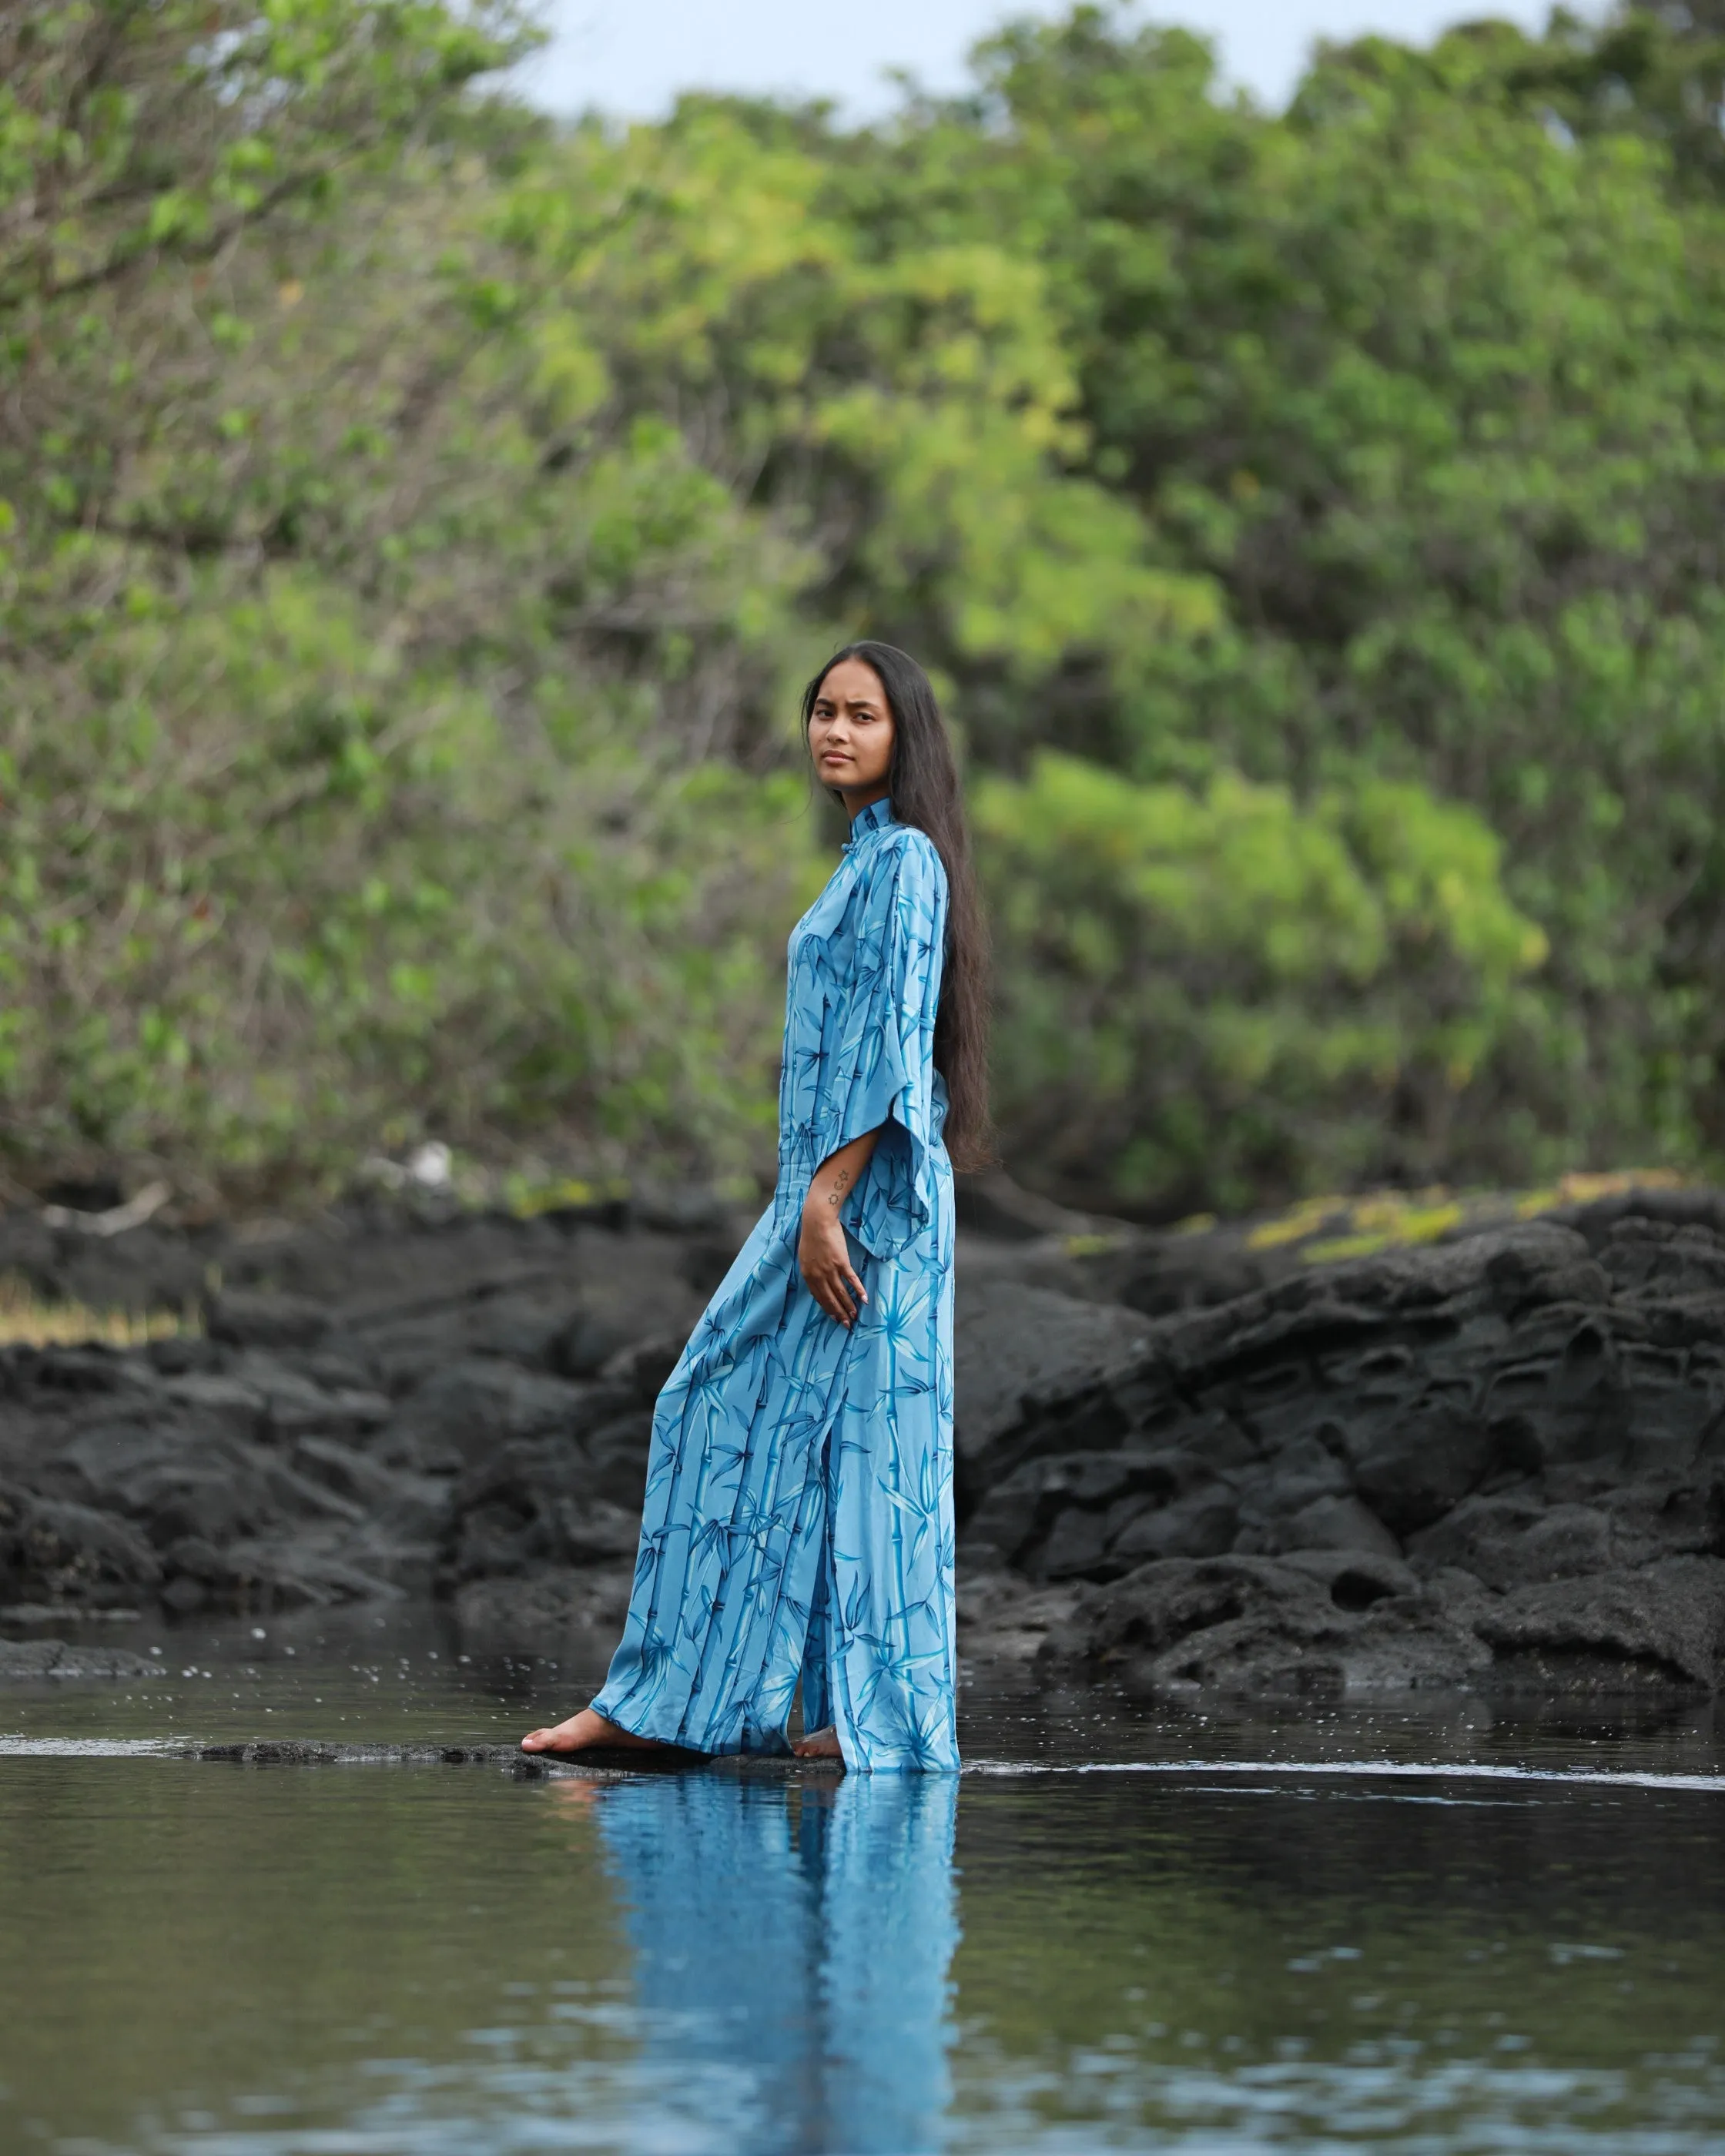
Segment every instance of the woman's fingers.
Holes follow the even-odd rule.
[[[841,1239],[834,1244],[824,1235],[815,1238],[805,1229],[803,1246],[798,1255],[802,1278],[820,1307],[837,1322],[850,1328],[868,1299],[865,1286],[850,1262],[848,1249]]]
[[[803,1278],[818,1303],[830,1316],[848,1327],[854,1323],[856,1309],[847,1291],[846,1281],[855,1282],[855,1276],[848,1269],[832,1266],[819,1269],[804,1269]],[[860,1291],[860,1282],[855,1282],[857,1289]]]

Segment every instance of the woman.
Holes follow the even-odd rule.
[[[623,1640],[592,1707],[522,1741],[530,1752],[672,1745],[705,1753],[781,1752],[800,1677],[805,1735],[792,1749],[873,1772],[956,1770],[952,1476],[952,1169],[983,1156],[986,1127],[985,956],[954,762],[932,689],[921,667],[894,647],[868,640],[839,651],[809,686],[803,704],[805,735],[818,778],[845,803],[852,832],[834,876],[791,935],[776,1194],[693,1333],[655,1408],[635,1582]]]
[[[813,1787],[757,1788],[745,1802],[728,1776],[643,1774],[614,1780],[563,1780],[557,1794],[592,1821],[618,1897],[618,1922],[632,1953],[634,2009],[641,2024],[634,2072],[661,2094],[680,2123],[710,2090],[718,2100],[701,2112],[748,2118],[747,2148],[774,2153],[840,2148],[850,2156],[938,2150],[951,2097],[952,1962],[958,1938],[954,1850],[957,1778],[922,1774],[834,1777]],[[634,2146],[688,2146],[674,2126],[661,2141],[639,2128]]]

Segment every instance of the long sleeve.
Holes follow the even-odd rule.
[[[896,1255],[929,1224],[932,1207],[930,1151],[938,1136],[932,1052],[947,917],[947,880],[937,852],[925,834],[907,829],[878,844],[854,917],[853,964],[819,1119],[820,1158],[873,1130],[881,1130],[880,1142],[846,1211],[846,1224],[865,1250],[878,1258]]]

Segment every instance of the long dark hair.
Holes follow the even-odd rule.
[[[801,702],[805,746],[816,701],[831,668],[847,660],[860,660],[873,669],[883,685],[894,722],[895,745],[887,781],[896,819],[927,834],[941,857],[949,886],[947,938],[933,1051],[934,1064],[946,1081],[948,1100],[944,1138],[954,1166],[962,1170],[988,1167],[993,1158],[988,1091],[989,1011],[988,930],[975,881],[959,778],[950,740],[932,685],[922,666],[901,649],[881,642],[864,639],[834,652],[809,683]]]

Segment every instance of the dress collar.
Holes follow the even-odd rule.
[[[850,824],[848,844],[855,843],[872,832],[887,827],[896,821],[890,797],[883,797],[860,810]]]

